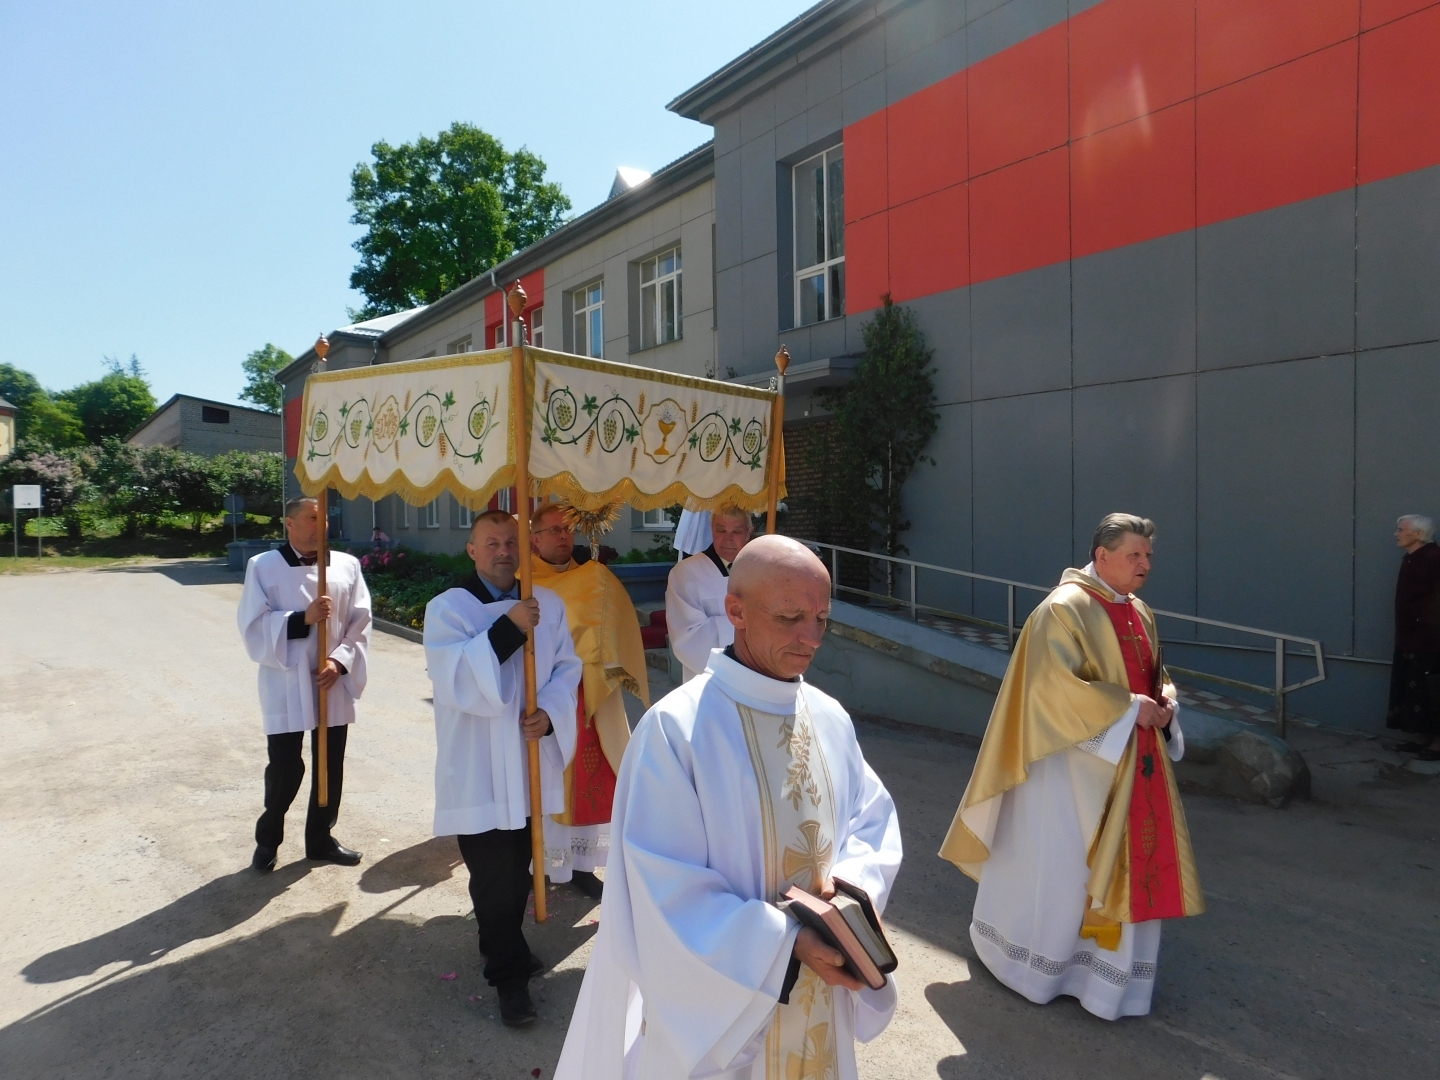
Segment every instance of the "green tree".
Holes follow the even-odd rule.
[[[241,364],[246,377],[246,383],[239,395],[241,400],[247,400],[270,413],[278,413],[282,406],[282,387],[274,381],[274,375],[292,363],[294,358],[284,350],[268,342],[264,347],[251,352]]]
[[[366,305],[351,316],[366,319],[430,303],[559,227],[571,205],[557,184],[544,182],[545,162],[524,148],[508,153],[499,140],[474,125],[457,122],[434,139],[424,136],[395,148],[382,140],[372,146],[373,163],[359,163],[351,174],[353,221],[368,231],[353,245],[362,257],[349,282],[366,297]]]
[[[32,446],[59,449],[83,444],[85,440],[81,422],[70,402],[56,400],[46,391],[33,374],[8,364],[0,364],[0,396],[17,408],[17,438]]]
[[[274,452],[236,450],[211,458],[211,465],[222,493],[237,493],[245,499],[245,512],[279,518],[282,512],[280,495],[284,466],[282,455]]]
[[[74,387],[55,396],[57,401],[70,403],[83,428],[86,441],[95,445],[110,437],[125,438],[156,409],[156,402],[137,357],[132,354],[128,365],[122,365],[116,358],[105,358],[109,369],[103,378]]]
[[[938,425],[931,361],[932,355],[912,311],[894,304],[887,294],[879,311],[861,330],[866,352],[852,381],[844,387],[817,391],[821,404],[834,412],[830,438],[815,441],[825,477],[820,495],[819,517],[833,533],[851,541],[864,537],[870,549],[896,556],[908,551],[901,538],[911,525],[903,516],[902,488],[920,462],[935,462],[923,452]]]
[[[44,514],[49,517],[64,517],[69,534],[77,539],[81,532],[81,520],[77,506],[89,494],[89,487],[78,464],[71,458],[48,451],[38,452],[23,449],[0,463],[0,489],[7,491],[13,485],[40,485]]]

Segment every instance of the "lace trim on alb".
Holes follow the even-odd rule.
[[[1057,978],[1074,966],[1083,966],[1093,974],[1119,988],[1126,987],[1131,979],[1153,981],[1156,975],[1155,963],[1138,961],[1132,962],[1129,973],[1105,961],[1093,953],[1080,950],[1064,961],[1056,961],[1010,942],[994,927],[976,918],[972,923],[978,933],[998,947],[1011,961],[1024,964],[1048,977]]]

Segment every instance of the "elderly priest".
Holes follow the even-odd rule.
[[[805,547],[783,536],[763,536],[739,551],[729,574],[725,610],[735,635],[731,647],[711,651],[704,671],[651,708],[637,727],[619,774],[600,926],[556,1074],[562,1080],[674,1080],[682,1077],[855,1079],[855,1040],[868,1041],[887,1026],[897,1002],[893,978],[876,991],[864,987],[844,970],[842,956],[774,903],[791,884],[828,898],[838,878],[863,888],[882,909],[902,857],[898,819],[886,789],[864,760],[845,709],[801,679],[821,642],[830,607],[830,582],[823,564]]]
[[[1163,676],[1153,613],[1133,595],[1149,576],[1154,523],[1129,514],[1110,514],[1100,523],[1091,542],[1092,562],[1082,570],[1066,569],[1060,583],[1030,615],[1017,642],[965,794],[940,854],[979,882],[969,934],[980,958],[1000,981],[1036,1004],[1064,995],[1075,996],[1086,1010],[1107,1020],[1149,1013],[1163,919],[1199,914],[1204,908],[1185,820],[1170,762],[1184,755],[1174,688]]]
[[[634,605],[620,580],[596,559],[578,564],[573,560],[574,534],[567,505],[547,504],[532,515],[532,580],[560,595],[583,672],[576,715],[577,737],[574,757],[565,775],[565,798],[544,821],[547,873],[554,883],[572,882],[584,894],[598,900],[604,890],[593,870],[604,866],[609,847],[609,828],[616,775],[631,733],[622,691],[628,689],[649,706],[644,647]]]
[[[330,551],[327,563],[327,595],[318,595],[317,553],[321,526],[316,499],[296,498],[285,504],[286,545],[249,559],[236,620],[248,655],[259,665],[258,688],[269,757],[264,776],[264,810],[256,825],[252,867],[265,874],[273,870],[284,833],[284,818],[306,774],[302,751],[305,731],[311,731],[312,782],[304,834],[307,859],[356,866],[362,855],[338,843],[331,835],[340,808],[347,729],[356,719],[356,701],[365,690],[372,603],[357,560],[347,553]],[[327,693],[327,807],[318,806],[317,712],[319,692]],[[328,626],[328,655],[320,662],[316,624],[324,620]]]
[[[729,568],[741,549],[750,539],[753,529],[750,513],[730,505],[712,514],[710,525],[712,541],[709,547],[678,562],[669,573],[665,601],[666,620],[672,649],[683,668],[684,682],[693,679],[705,669],[712,649],[728,647],[734,636],[725,608]]]
[[[496,509],[475,518],[466,550],[476,570],[427,605],[424,628],[425,655],[432,684],[437,738],[434,835],[455,835],[469,875],[485,978],[497,990],[502,1021],[509,1026],[528,1026],[537,1016],[526,983],[544,968],[530,951],[521,928],[531,887],[530,793],[526,741],[539,741],[543,800],[548,807],[564,806],[564,776],[576,745],[576,689],[581,673],[561,599],[548,589],[538,588],[528,601],[518,600],[519,545],[516,520]],[[538,711],[526,716],[523,648],[529,630],[534,629]]]

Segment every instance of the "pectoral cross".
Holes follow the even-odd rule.
[[[801,849],[787,846],[783,852],[782,872],[785,879],[790,882],[802,871],[809,870],[811,875],[810,891],[818,893],[824,882],[824,875],[830,864],[833,845],[827,840],[820,837],[821,823],[812,819],[803,822],[798,826],[803,838]]]

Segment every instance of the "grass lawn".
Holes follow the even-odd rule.
[[[233,530],[216,522],[208,522],[201,532],[188,527],[188,519],[162,520],[157,529],[140,536],[127,537],[119,534],[119,520],[95,522],[80,540],[69,539],[64,533],[62,522],[46,520],[42,529],[43,557],[37,558],[37,540],[33,520],[20,539],[20,557],[14,557],[13,541],[7,528],[0,540],[0,574],[88,568],[161,558],[223,558]],[[275,535],[277,523],[252,517],[239,531],[242,538]]]

